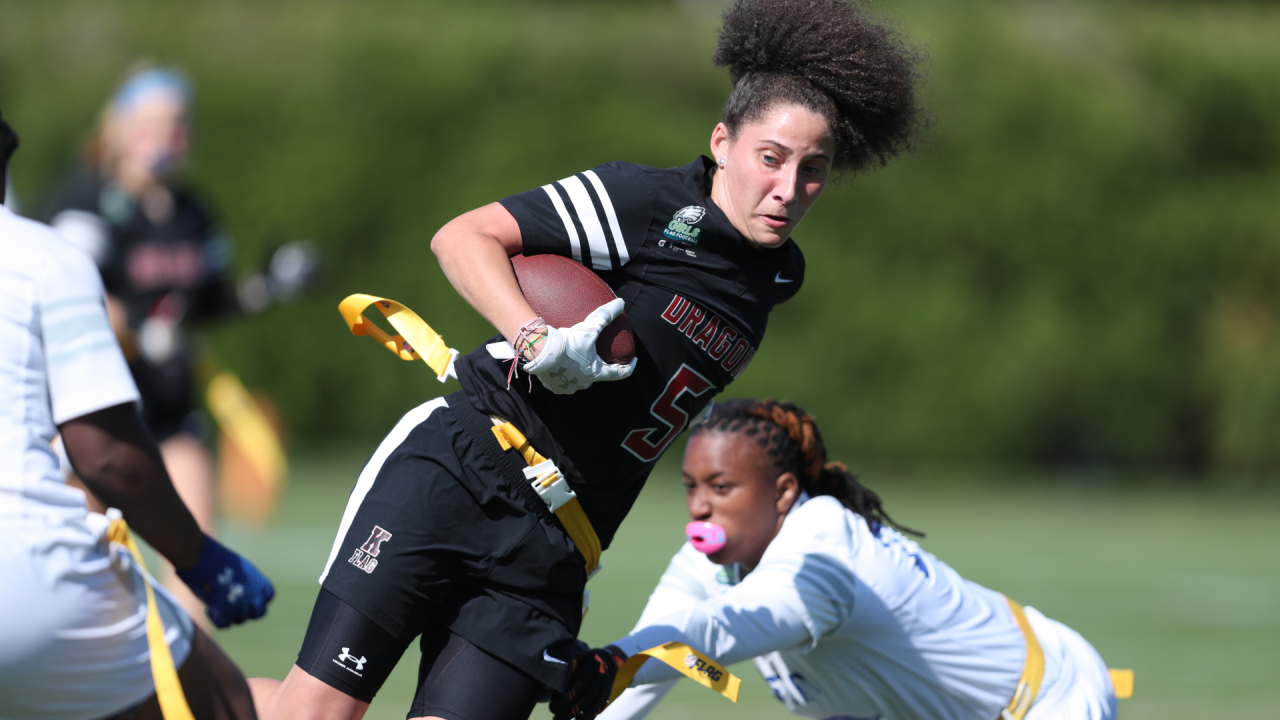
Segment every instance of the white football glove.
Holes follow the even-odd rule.
[[[595,346],[600,333],[625,310],[625,302],[620,299],[614,299],[593,311],[581,322],[569,328],[546,327],[548,334],[537,357],[523,366],[524,371],[536,376],[543,385],[556,394],[571,394],[591,386],[594,382],[622,380],[630,376],[636,365],[636,358],[626,365],[606,363],[598,354]]]

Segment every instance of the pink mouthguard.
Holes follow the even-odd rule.
[[[688,523],[686,527],[686,533],[693,547],[704,554],[712,554],[724,548],[726,544],[726,537],[725,530],[720,526],[710,522],[696,521]]]

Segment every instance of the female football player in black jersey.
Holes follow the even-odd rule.
[[[455,289],[501,334],[455,363],[462,390],[411,410],[383,442],[359,476],[339,529],[298,662],[283,682],[253,682],[263,717],[359,718],[410,642],[420,634],[423,658],[410,716],[470,720],[525,717],[549,688],[557,716],[593,717],[600,704],[585,702],[617,667],[614,656],[577,654],[586,574],[599,547],[607,547],[657,460],[694,417],[749,364],[763,337],[770,309],[794,295],[804,281],[804,259],[790,235],[823,191],[830,173],[878,165],[907,148],[921,117],[913,95],[917,58],[900,37],[845,0],[763,0],[740,2],[727,13],[714,62],[729,66],[735,85],[709,143],[714,159],[699,157],[685,167],[658,169],[622,162],[609,163],[468,212],[444,226],[431,245]],[[598,274],[620,297],[572,328],[547,327],[522,297],[509,257],[544,253],[572,257]],[[515,450],[505,450],[494,428],[509,423],[559,469],[599,541],[574,544],[573,530],[521,476]],[[632,365],[607,365],[593,350],[596,337],[624,305],[638,342]],[[541,382],[508,381],[513,369],[523,369]]]
[[[132,74],[112,96],[84,152],[84,161],[70,173],[49,203],[48,220],[60,233],[87,251],[99,267],[108,296],[108,313],[141,395],[142,420],[159,442],[165,465],[183,499],[205,532],[213,532],[215,517],[213,469],[197,407],[195,368],[198,359],[185,330],[195,321],[262,310],[273,298],[295,294],[305,278],[297,273],[254,274],[238,287],[232,275],[230,242],[198,195],[176,179],[188,155],[190,136],[188,118],[192,93],[186,78],[171,69],[149,68]],[[180,582],[168,583],[194,617],[202,618],[201,604]],[[308,255],[303,246],[290,243],[288,253]]]

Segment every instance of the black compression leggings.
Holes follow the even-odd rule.
[[[545,688],[543,684],[504,661],[489,654],[440,625],[430,624],[421,640],[423,659],[419,673],[418,690],[408,717],[438,716],[450,720],[524,720],[530,716]]]
[[[451,720],[527,720],[546,686],[506,662],[478,648],[443,625],[428,623],[421,637],[422,658],[417,691],[408,718],[435,716]],[[297,663],[303,671],[348,695],[370,703],[405,650],[406,645],[333,594],[321,588]]]

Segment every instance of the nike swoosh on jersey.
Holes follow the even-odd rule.
[[[543,659],[546,661],[561,664],[567,664],[567,662],[560,660],[549,655],[544,648],[543,655]]]
[[[794,282],[794,280],[781,278],[780,272],[779,271],[775,277],[775,283],[789,283]]]

